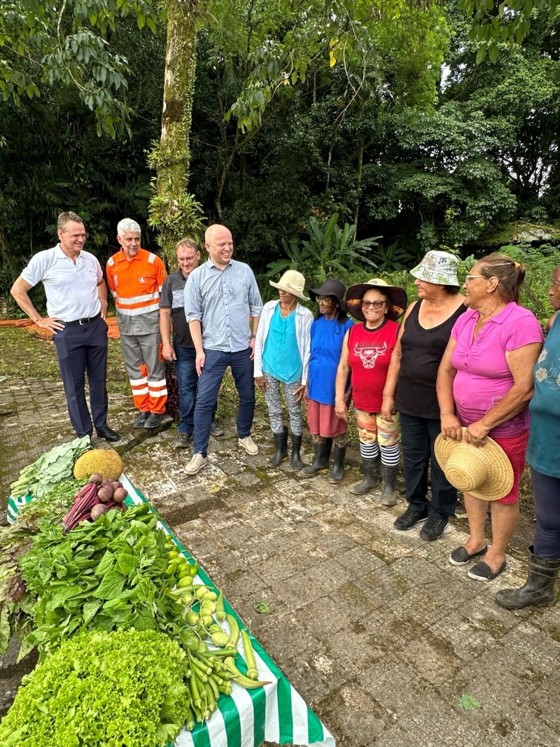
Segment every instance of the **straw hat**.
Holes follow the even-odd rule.
[[[300,272],[293,270],[287,270],[282,276],[278,282],[269,281],[271,286],[280,290],[282,290],[295,296],[302,300],[309,300],[303,293],[305,285],[305,278]]]
[[[460,286],[457,274],[457,270],[459,262],[457,257],[447,252],[434,250],[427,252],[419,264],[410,271],[411,275],[420,280],[434,284],[449,286]]]
[[[513,467],[505,452],[492,438],[487,438],[483,446],[477,446],[466,443],[464,439],[466,428],[462,428],[463,439],[459,441],[443,438],[440,433],[435,442],[435,454],[438,462],[449,482],[456,488],[477,498],[488,501],[498,500],[506,496],[512,490],[514,479]]]
[[[346,297],[346,302],[349,312],[357,319],[361,321],[365,321],[365,317],[362,311],[361,302],[364,295],[368,290],[379,288],[388,293],[389,297],[389,308],[386,316],[389,319],[395,321],[404,313],[407,305],[407,296],[406,292],[403,288],[396,286],[390,286],[383,280],[379,278],[374,278],[365,283],[357,284],[350,287],[347,292]]]

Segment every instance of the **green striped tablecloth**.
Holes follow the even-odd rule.
[[[251,635],[251,639],[256,655],[260,681],[271,682],[264,687],[249,691],[234,683],[232,696],[221,695],[217,709],[208,722],[202,725],[198,724],[192,732],[183,730],[175,742],[175,747],[259,747],[265,741],[282,745],[291,745],[321,747],[335,747],[335,739],[312,711],[258,642]],[[121,480],[129,495],[127,503],[132,504],[149,503],[123,473]],[[31,500],[30,496],[18,499],[8,498],[8,520],[11,524],[16,518],[20,508]],[[160,528],[170,536],[184,555],[190,557],[188,552],[166,523],[160,519]],[[216,588],[207,575],[200,568],[197,578],[200,582]],[[242,622],[226,600],[225,605],[227,611],[236,616],[241,626]],[[240,641],[238,649],[242,657],[242,645]]]

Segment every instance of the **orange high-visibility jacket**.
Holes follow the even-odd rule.
[[[161,288],[167,275],[163,261],[156,255],[141,248],[133,259],[127,260],[122,249],[110,257],[107,263],[107,284],[113,295],[118,318],[124,322],[126,316],[130,319],[152,312],[159,312],[159,301]]]

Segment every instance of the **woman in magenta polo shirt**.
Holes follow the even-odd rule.
[[[492,254],[476,263],[464,283],[467,310],[456,322],[439,369],[437,386],[443,437],[458,440],[462,437],[462,427],[466,426],[466,442],[481,446],[488,435],[502,446],[513,466],[514,484],[509,494],[490,504],[492,535],[492,545],[487,547],[484,532],[489,503],[464,493],[470,533],[466,543],[452,552],[449,559],[453,565],[462,565],[476,557],[485,556],[470,569],[468,575],[476,580],[490,581],[506,568],[505,555],[509,541],[519,518],[519,483],[524,468],[529,426],[528,405],[533,392],[532,371],[542,346],[543,334],[536,317],[527,309],[518,305],[519,290],[525,275],[525,268],[505,255]]]

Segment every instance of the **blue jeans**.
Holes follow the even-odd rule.
[[[233,353],[211,350],[205,350],[205,362],[198,384],[198,389],[194,414],[194,454],[199,453],[206,457],[210,434],[212,419],[218,396],[221,383],[227,367],[230,366],[239,398],[239,404],[237,422],[237,430],[239,438],[244,438],[250,435],[254,415],[255,403],[255,394],[253,374],[253,362],[250,357],[251,350],[248,348],[243,351]]]
[[[175,368],[178,388],[179,402],[179,422],[178,429],[181,433],[192,434],[194,429],[194,412],[197,394],[198,378],[195,365],[196,353],[195,348],[181,347],[178,346],[174,348],[176,357]]]
[[[531,477],[535,501],[536,523],[534,534],[533,550],[535,555],[555,559],[560,559],[560,478],[545,475],[531,468]]]
[[[400,413],[401,440],[406,488],[406,497],[409,503],[416,508],[427,509],[428,516],[437,519],[445,519],[454,514],[457,501],[457,491],[448,481],[438,463],[434,453],[434,443],[441,430],[440,420],[424,418]],[[427,500],[428,482],[428,470],[431,465],[431,503]]]

